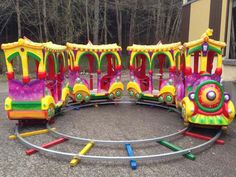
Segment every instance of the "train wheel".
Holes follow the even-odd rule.
[[[162,103],[164,102],[163,94],[162,96],[161,94],[158,98],[158,101]]]
[[[138,100],[142,99],[141,98],[141,94],[137,93],[136,92],[135,98]]]
[[[174,98],[172,94],[171,93],[167,93],[165,96],[165,102],[168,104],[170,104],[174,103]]]
[[[75,94],[75,101],[80,103],[81,102],[83,101],[83,95],[82,94],[78,92],[78,93]]]
[[[122,94],[122,90],[120,89],[115,89],[117,90],[113,91],[113,94],[115,98],[121,98]]]
[[[135,97],[137,93],[136,90],[131,88],[131,89],[128,90],[128,93],[130,97]]]
[[[50,104],[48,110],[48,116],[50,120],[55,114],[55,106],[52,104]]]
[[[87,104],[90,100],[90,97],[87,93],[85,96],[84,94],[84,100]]]
[[[112,93],[111,92],[108,96],[109,99],[112,100],[114,99],[114,94]]]

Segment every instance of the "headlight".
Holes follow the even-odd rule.
[[[190,92],[188,96],[190,100],[194,100],[195,96],[195,95],[192,91],[191,94]]]
[[[230,100],[230,96],[227,92],[226,94],[225,92],[224,97],[225,102],[228,102]]]

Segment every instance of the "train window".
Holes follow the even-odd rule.
[[[201,61],[200,59],[201,55],[201,51],[197,51],[192,54],[191,55],[191,65],[192,71],[193,73],[198,74],[200,73],[200,69]]]
[[[139,79],[140,84],[142,92],[143,91],[147,91],[149,87],[149,81],[148,70],[150,69],[149,66],[149,62],[145,55],[143,54],[137,54],[134,60],[133,67],[134,65],[134,73],[135,77]]]
[[[22,67],[22,63],[20,55],[18,55],[20,54],[16,55],[12,58],[10,62],[11,62],[13,68],[14,74],[15,72],[15,77],[16,79],[20,79],[22,77],[23,73]]]
[[[63,57],[61,54],[59,54],[57,59],[58,61],[58,73],[60,74],[64,74],[64,66],[65,68],[64,64]]]
[[[116,57],[112,54],[107,54],[103,59],[102,57],[101,64],[101,83],[100,81],[101,85],[101,90],[104,91],[102,90],[108,91],[110,87],[110,84],[115,76],[116,72],[115,68],[116,66]]]
[[[56,66],[57,63],[55,63],[54,58],[55,57],[51,54],[50,53],[47,57],[46,62],[47,79],[50,80],[54,80],[55,78],[56,70],[55,72]]]
[[[28,56],[28,65],[29,77],[32,79],[30,80],[37,79],[37,75],[39,63],[36,59],[31,56]]]
[[[170,66],[169,60],[168,60],[166,55],[162,54],[161,54],[157,56],[156,56],[154,60],[153,67],[153,90],[160,90],[161,85],[163,80],[169,78],[169,70],[168,70]]]
[[[207,61],[207,71],[209,74],[213,74],[216,68],[217,63],[217,59],[216,52],[212,51],[210,51],[208,52]]]
[[[93,90],[94,87],[97,83],[97,61],[96,63],[95,59],[92,54],[87,54],[81,57],[79,64],[80,68],[80,76],[82,80],[83,80],[90,90]]]

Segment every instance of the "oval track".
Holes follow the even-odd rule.
[[[208,141],[193,147],[188,148],[174,152],[171,152],[156,154],[137,156],[110,156],[88,155],[80,155],[76,153],[65,152],[48,149],[41,147],[31,143],[22,137],[20,135],[18,125],[15,131],[17,137],[20,141],[22,143],[28,147],[33,148],[44,153],[49,154],[53,154],[61,157],[68,158],[72,158],[76,156],[82,159],[99,160],[127,160],[136,159],[140,160],[153,159],[162,159],[172,157],[180,156],[189,153],[194,153],[202,150],[209,147],[211,145],[220,137],[221,131],[217,132],[214,137],[213,137]],[[96,144],[133,144],[144,143],[156,141],[166,140],[177,136],[188,130],[188,126],[179,131],[163,136],[144,139],[126,140],[101,140],[90,138],[86,138],[69,135],[56,131],[51,128],[49,124],[47,124],[47,127],[51,133],[55,136],[63,137],[67,139],[82,142],[92,142]],[[114,102],[97,102],[91,103],[84,105],[78,105],[72,108],[68,107],[68,108],[61,111],[66,112],[69,110],[77,108],[81,108],[94,106],[94,104],[102,105],[117,104],[136,104],[152,106],[158,107],[166,109],[170,109],[175,112],[179,114],[181,113],[177,109],[168,107],[168,106],[151,103],[145,102],[118,101]]]

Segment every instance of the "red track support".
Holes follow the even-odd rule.
[[[196,133],[188,132],[187,132],[182,133],[186,136],[190,136],[196,138],[204,140],[208,140],[212,139],[212,137],[201,135]],[[225,141],[224,143],[224,140],[221,140],[219,139],[214,142],[217,144],[224,145]]]
[[[68,140],[69,139],[64,138],[61,138],[57,139],[53,141],[42,145],[41,147],[44,148],[49,148],[61,143],[62,143]],[[27,155],[31,155],[39,151],[35,149],[29,149],[25,151]]]

